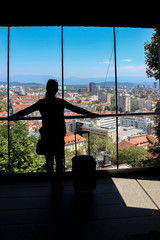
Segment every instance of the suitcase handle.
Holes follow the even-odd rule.
[[[90,132],[88,131],[75,131],[75,147],[76,157],[77,155],[77,148],[76,139],[76,135],[79,134],[87,133],[88,135],[88,153],[90,156]]]

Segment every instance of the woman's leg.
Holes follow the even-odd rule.
[[[58,154],[55,156],[56,160],[56,181],[58,185],[61,185],[63,173],[63,162],[64,156],[60,154],[59,156]]]
[[[56,165],[56,180],[58,185],[61,185],[63,173],[64,167],[64,138],[62,138],[59,142],[57,150],[55,155]]]
[[[46,160],[46,168],[49,180],[52,184],[53,181],[53,177],[54,171],[53,166],[54,160],[54,156],[50,154],[46,154],[45,156]]]

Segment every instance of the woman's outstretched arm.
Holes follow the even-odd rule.
[[[39,103],[38,102],[40,101],[37,102],[34,104],[18,112],[14,114],[9,117],[11,120],[15,120],[20,117],[25,116],[35,111],[40,110],[38,109]]]
[[[94,116],[95,116],[95,117],[99,115],[100,114],[96,114],[82,108],[71,104],[66,101],[65,102],[65,108],[70,110],[79,114],[84,114],[91,117]]]

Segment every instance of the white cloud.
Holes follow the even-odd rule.
[[[145,65],[141,65],[135,66],[132,65],[128,66],[118,66],[117,68],[119,72],[119,73],[123,74],[121,73],[125,74],[134,73],[134,74],[141,75],[145,73],[146,66]]]
[[[108,59],[104,59],[103,62],[99,62],[99,64],[111,64],[113,62]]]
[[[113,62],[109,60],[111,59],[104,59],[103,63],[106,64],[111,64]]]
[[[133,59],[122,59],[122,61],[129,62],[133,61],[131,60]]]
[[[110,61],[104,61],[104,64],[109,64],[113,62]]]

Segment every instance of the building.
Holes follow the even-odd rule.
[[[79,94],[82,94],[87,92],[87,89],[85,88],[79,88],[78,91]]]
[[[99,91],[98,94],[98,101],[99,103],[103,102],[107,102],[106,99],[106,93],[101,91]]]
[[[111,97],[113,97],[113,94],[109,93],[107,93],[106,96],[106,100],[110,105],[111,103]]]
[[[120,125],[124,127],[133,127],[137,129],[141,129],[146,132],[147,132],[149,126],[155,125],[154,124],[154,119],[153,121],[150,117],[144,116],[130,116],[126,117],[120,118]]]
[[[118,107],[120,111],[125,112],[130,112],[131,108],[131,98],[129,94],[121,93],[119,93],[117,97],[119,98],[117,98],[118,102]]]
[[[155,102],[151,100],[142,99],[138,98],[139,99],[132,99],[132,102],[134,110],[143,109],[143,108],[147,108],[147,110],[152,110],[155,106]]]
[[[157,88],[157,82],[154,82],[154,88]]]
[[[116,118],[114,117],[108,117],[106,118],[93,119],[87,120],[80,120],[76,122],[76,130],[79,131],[87,131],[93,134],[104,137],[107,135],[111,137],[113,140],[114,143],[116,140]],[[120,127],[119,128],[120,123],[120,118],[118,118],[118,130]]]
[[[67,132],[65,137],[64,138],[65,145],[65,149],[67,149],[71,151],[75,151],[75,134],[72,132]],[[76,136],[76,140],[77,150],[83,150],[84,148],[84,144],[86,140],[87,139],[77,134]]]
[[[102,103],[105,102],[109,102],[107,103],[111,104],[111,98],[113,95],[114,94],[103,92],[105,91],[100,91],[98,94],[98,102]]]
[[[106,118],[101,118],[100,122],[101,120],[101,128],[110,129],[116,129],[116,118],[114,117],[110,117]],[[120,118],[118,118],[118,125],[120,125]]]
[[[25,95],[25,91],[23,87],[21,85],[19,88],[19,94],[20,96],[24,96]]]
[[[94,95],[95,94],[97,93],[96,88],[96,84],[94,82],[90,82],[89,85],[89,93]]]
[[[99,136],[104,137],[107,135],[113,139],[113,142],[116,142],[116,128],[104,128],[97,126],[93,124],[88,125],[84,124],[81,124],[81,127],[80,124],[79,123],[78,127],[79,126],[79,130],[86,131],[90,132],[90,134],[94,134]],[[80,130],[80,126],[81,128]]]
[[[118,149],[121,150],[122,150],[126,147],[131,148],[129,147],[136,146],[134,144],[127,140],[122,140],[122,141],[118,143]]]
[[[130,137],[126,140],[124,140],[118,143],[118,146],[119,150],[123,150],[126,147],[130,147],[134,146],[138,147],[142,147],[146,149],[148,149],[148,146],[151,145],[157,141],[156,136],[154,135],[143,135],[145,136],[131,137]]]
[[[118,132],[118,142],[120,142],[127,139],[132,137],[136,137],[144,135],[146,133],[141,129],[137,129],[133,127],[119,127]]]

